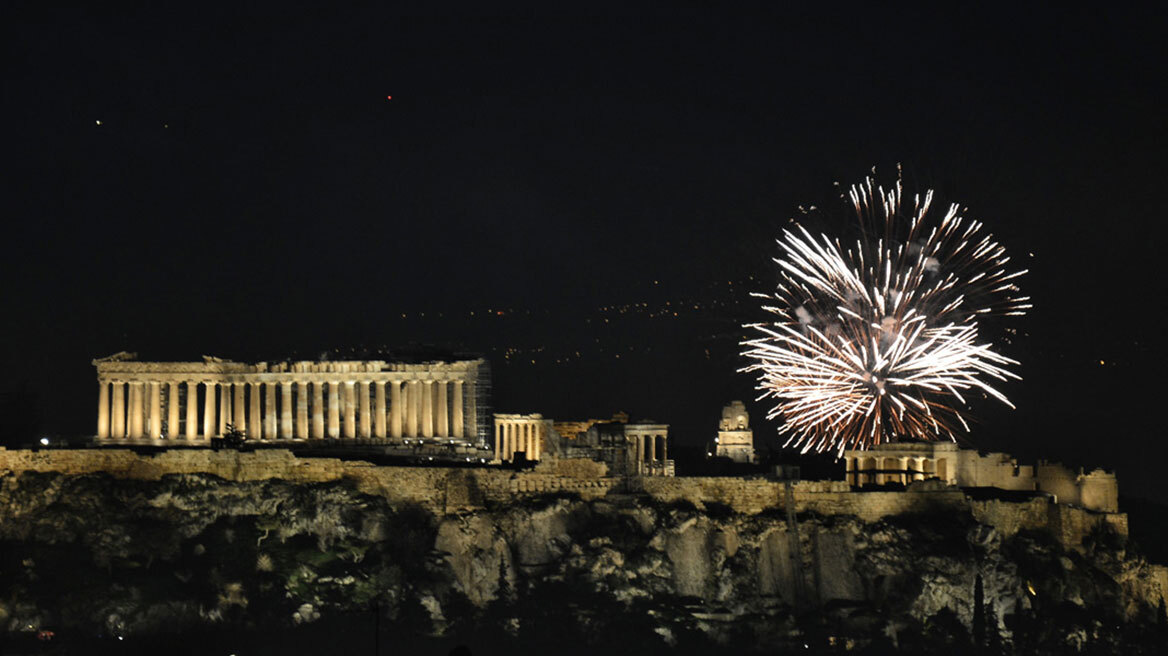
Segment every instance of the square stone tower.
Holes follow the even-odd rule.
[[[735,400],[724,407],[716,441],[716,456],[729,458],[735,462],[744,463],[755,463],[755,458],[753,443],[753,432],[749,426],[749,417],[743,401]]]

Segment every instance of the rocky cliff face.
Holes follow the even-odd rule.
[[[847,516],[800,515],[794,537],[784,515],[740,515],[712,504],[700,511],[685,502],[663,505],[638,497],[614,495],[591,501],[556,495],[445,517],[361,493],[346,483],[229,482],[209,475],[170,475],[158,481],[119,480],[103,475],[25,474],[0,476],[0,628],[12,634],[48,628],[70,635],[125,637],[229,627],[252,631],[376,621],[389,633],[456,636],[501,644],[516,640],[597,650],[618,636],[627,645],[794,645],[843,650],[874,643],[928,651],[939,644],[981,643],[992,649],[1058,650],[1088,645],[1135,649],[1164,641],[1163,572],[1126,551],[1121,539],[1105,530],[1091,536],[1083,551],[1067,551],[1041,532],[1023,532],[1008,538],[966,516],[918,513],[869,524]]]

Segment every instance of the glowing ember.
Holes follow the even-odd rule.
[[[994,352],[990,343],[979,343],[978,320],[991,315],[1020,315],[1031,306],[1013,281],[1026,271],[1007,272],[1008,256],[992,236],[978,234],[983,224],[962,217],[957,204],[951,205],[935,227],[928,216],[934,192],[913,196],[906,207],[899,179],[893,189],[875,186],[871,178],[848,192],[861,229],[860,238],[847,246],[824,235],[814,238],[806,229],[784,230],[780,244],[780,282],[774,295],[754,295],[769,300],[763,308],[779,317],[775,322],[746,325],[755,335],[743,342],[744,354],[754,362],[741,371],[758,372],[761,397],[776,401],[767,417],[781,419],[787,446],[801,447],[802,452],[863,448],[905,437],[920,439],[955,439],[958,428],[969,430],[963,414],[967,394],[981,392],[1013,407],[989,382],[1019,377],[1005,368],[1018,362]]]

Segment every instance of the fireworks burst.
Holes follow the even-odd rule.
[[[933,191],[905,199],[900,180],[888,191],[868,179],[847,193],[860,225],[860,238],[847,245],[823,235],[814,238],[804,227],[782,231],[779,286],[773,295],[754,295],[769,300],[763,308],[779,317],[773,322],[746,325],[755,335],[743,342],[744,355],[753,361],[743,372],[758,372],[760,398],[776,401],[767,417],[781,419],[787,446],[801,447],[802,452],[866,448],[900,438],[956,440],[958,430],[970,430],[963,414],[967,395],[982,393],[1014,407],[991,383],[1019,377],[1006,368],[1018,362],[993,351],[992,344],[979,341],[979,320],[991,315],[1021,315],[1031,306],[1013,281],[1027,271],[1008,272],[1009,257],[991,235],[981,235],[982,224],[963,217],[954,203],[936,223],[930,213]]]

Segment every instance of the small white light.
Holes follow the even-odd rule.
[[[49,444],[49,440],[47,437],[43,437],[40,439],[40,443],[47,446]]]
[[[95,120],[95,124],[98,126],[101,126],[102,124],[103,123],[99,120]]]

